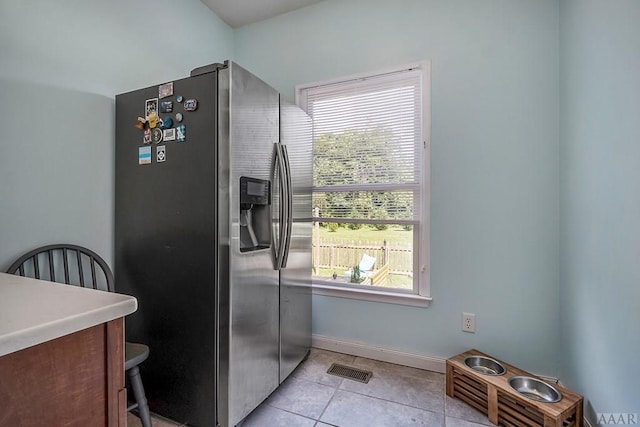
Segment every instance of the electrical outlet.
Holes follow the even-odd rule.
[[[469,313],[464,313],[463,311],[462,316],[462,331],[464,332],[475,333],[475,314]]]

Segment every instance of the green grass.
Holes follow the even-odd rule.
[[[336,231],[332,231],[327,227],[322,227],[314,228],[313,235],[314,243],[318,237],[318,231],[320,241],[326,243],[353,243],[355,246],[360,245],[382,245],[382,242],[386,240],[390,247],[404,247],[412,250],[413,246],[413,230],[406,230],[401,226],[390,226],[385,230],[378,230],[372,226],[368,225],[363,225],[360,229],[354,230],[347,227],[340,227]],[[333,273],[337,274],[339,280],[348,281],[344,276],[345,271],[348,269],[344,267],[350,257],[355,264],[357,264],[357,258],[354,262],[353,254],[347,258],[342,258],[340,262],[335,262],[336,266],[332,269],[326,268],[319,268],[314,272],[314,276],[329,279],[331,278]],[[412,289],[413,284],[413,278],[406,275],[398,274],[388,274],[387,283],[381,286],[392,288]],[[325,259],[325,266],[329,259]],[[402,262],[395,258],[397,262]]]
[[[349,240],[367,242],[365,241],[378,242],[382,242],[386,240],[391,244],[413,246],[413,231],[404,230],[401,226],[391,226],[386,230],[378,230],[368,225],[363,225],[361,229],[356,230],[352,230],[346,227],[340,227],[337,231],[333,232],[326,227],[319,227],[320,231],[320,238],[322,241],[341,240]]]

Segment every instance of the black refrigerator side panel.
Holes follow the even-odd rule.
[[[168,140],[147,145],[143,143],[144,132],[136,127],[137,117],[145,117],[145,108],[158,98],[158,86],[116,96],[115,275],[117,292],[133,295],[138,299],[139,310],[126,318],[126,341],[146,343],[150,348],[150,356],[140,367],[150,410],[179,422],[197,426],[215,426],[215,356],[216,216],[216,144],[215,119],[217,115],[216,72],[173,82],[173,95],[157,100],[157,108],[162,111],[164,102],[172,102],[172,111],[158,112],[166,127],[168,117],[173,123],[177,140],[170,140],[172,131],[165,132]],[[177,142],[180,136],[177,127],[184,125],[184,142]],[[193,103],[194,98],[198,102],[196,111],[186,111]],[[178,95],[183,96],[183,102],[178,102]]]

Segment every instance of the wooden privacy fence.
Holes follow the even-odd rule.
[[[345,269],[351,268],[359,264],[364,253],[376,258],[374,270],[380,269],[388,263],[389,273],[396,274],[411,275],[413,272],[413,250],[412,246],[390,245],[386,241],[382,242],[362,241],[333,241],[329,242],[313,242],[313,254],[314,268]]]

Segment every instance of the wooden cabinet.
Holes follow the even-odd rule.
[[[126,426],[126,391],[124,387],[124,351],[123,318],[119,318],[11,353],[0,357],[0,427],[80,426],[84,427],[101,426]]]

